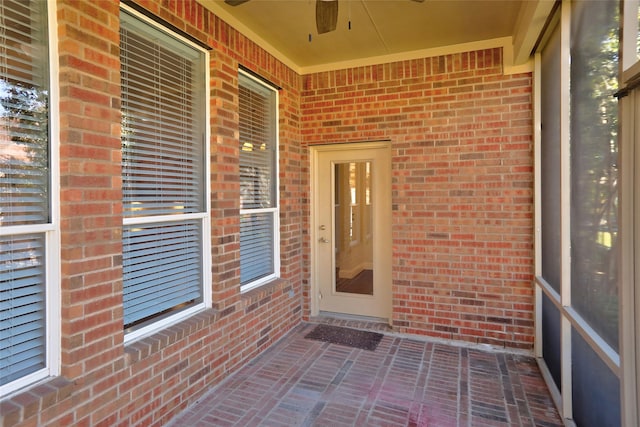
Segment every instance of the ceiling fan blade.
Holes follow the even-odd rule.
[[[230,5],[231,6],[238,6],[250,0],[224,0],[226,4]]]
[[[336,29],[338,14],[338,0],[316,0],[316,25],[318,33],[319,34],[327,33]]]

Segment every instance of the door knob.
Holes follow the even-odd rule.
[[[329,243],[330,241],[324,237],[321,237],[319,240],[320,243]]]

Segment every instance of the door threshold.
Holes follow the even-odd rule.
[[[383,332],[393,332],[388,319],[376,317],[364,316],[325,311],[320,311],[319,315],[309,318],[310,323],[319,323],[337,326],[349,327],[355,329],[369,330]]]

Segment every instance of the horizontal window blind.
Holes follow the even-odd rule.
[[[180,310],[203,301],[203,220],[205,212],[205,155],[204,150],[205,110],[205,56],[202,51],[188,45],[123,11],[121,17],[122,151],[123,203],[126,220],[123,230],[123,300],[125,329],[138,329]],[[148,221],[158,215],[172,215],[174,219],[160,222]],[[180,216],[200,213],[203,217],[184,219]]]
[[[203,162],[204,130],[201,118],[203,106],[204,79],[202,59],[186,46],[181,46],[159,31],[155,32],[150,29],[140,30],[141,24],[126,20],[121,30],[122,96],[123,195],[125,217],[202,212],[204,204],[204,193],[202,189],[204,167]]]
[[[277,125],[276,118],[277,96],[275,91],[245,74],[239,73],[239,114],[240,162],[241,210],[240,227],[241,285],[249,287],[255,282],[278,274],[276,257],[278,236],[276,228],[278,211],[277,192]]]
[[[248,285],[261,279],[276,275],[277,262],[276,258],[277,248],[276,221],[278,213],[277,192],[277,125],[276,118],[277,96],[275,91],[241,72],[239,78],[239,114],[240,162],[241,210],[240,227],[241,285]]]
[[[28,2],[7,0],[0,3],[0,226],[49,223],[49,189],[48,114],[49,104],[46,31],[46,2]]]
[[[275,92],[268,88],[241,74],[239,89],[239,120],[240,156],[241,208],[246,209],[276,207],[276,181],[274,175],[277,145],[275,115]]]
[[[0,237],[0,385],[3,385],[39,370],[45,368],[46,349],[45,342],[45,238],[40,233],[27,235]]]
[[[274,274],[274,212],[259,213],[245,214],[241,215],[240,228],[241,278],[241,284],[246,284],[266,276]]]
[[[47,31],[47,2],[3,0],[0,4],[0,394],[25,385],[20,380],[29,375],[37,379],[47,375],[47,286],[46,233],[33,233],[33,225],[51,224],[50,205],[49,120],[49,81]],[[22,234],[11,234],[2,229],[11,225]]]
[[[200,220],[175,223],[154,224],[150,226],[126,226],[123,235],[123,251],[127,254],[123,261],[123,277],[125,285],[123,292],[124,318],[125,327],[129,327],[152,316],[183,305],[202,301],[202,228]]]

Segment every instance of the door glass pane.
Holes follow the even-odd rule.
[[[572,305],[614,349],[618,349],[618,225],[617,220],[618,198],[618,143],[617,124],[618,108],[617,101],[612,95],[618,88],[618,38],[619,18],[617,0],[601,1],[577,1],[572,3],[571,46],[571,189]]]
[[[335,242],[335,291],[340,292],[373,295],[373,246],[372,209],[373,204],[371,187],[372,177],[372,163],[363,161],[336,164],[334,172],[335,181],[334,194]]]
[[[639,61],[640,59],[640,31],[636,31],[636,57]],[[637,8],[637,29],[640,29],[640,1],[635,0],[638,1]]]

